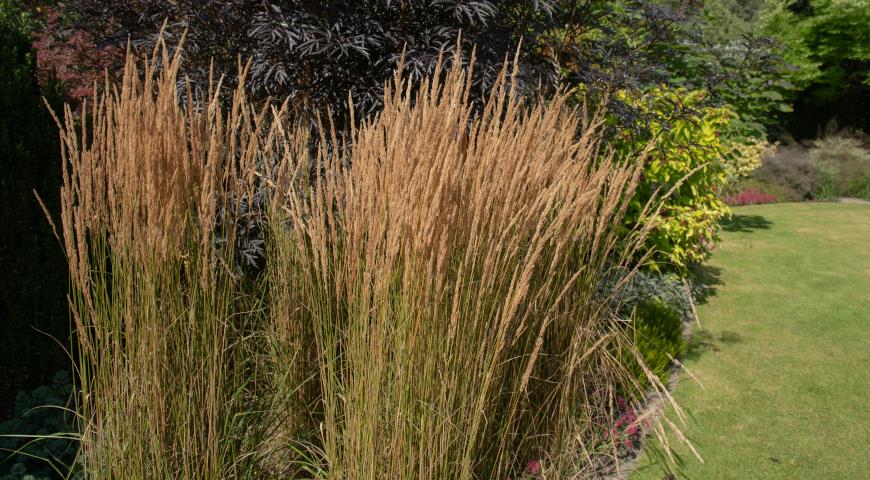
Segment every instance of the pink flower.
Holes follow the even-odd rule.
[[[749,205],[771,203],[775,203],[777,200],[775,196],[761,192],[755,189],[748,188],[735,195],[733,195],[725,199],[726,203],[732,206]]]
[[[542,469],[541,462],[538,460],[529,461],[526,467],[526,471],[531,475],[535,476],[539,475]]]

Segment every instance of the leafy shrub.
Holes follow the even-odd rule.
[[[629,328],[633,333],[638,350],[642,355],[648,368],[663,381],[668,380],[672,365],[668,355],[677,358],[685,352],[685,341],[683,337],[684,325],[694,319],[694,311],[692,293],[687,280],[676,274],[664,274],[646,271],[640,271],[633,275],[614,295],[614,308],[622,317],[632,319]],[[642,389],[650,385],[641,366],[633,359],[626,357],[632,371]],[[605,288],[611,289],[620,276],[615,274]]]
[[[739,105],[749,124],[757,121],[782,100],[774,98],[783,85],[770,79],[779,65],[774,43],[745,31],[727,41],[707,36],[721,24],[706,21],[700,14],[702,2],[665,2],[658,0],[487,0],[321,1],[317,2],[228,0],[217,2],[168,2],[160,0],[76,0],[65,2],[67,13],[95,38],[95,44],[124,48],[128,37],[140,51],[150,52],[164,21],[168,19],[166,33],[175,44],[183,31],[187,30],[184,73],[205,89],[212,58],[216,72],[227,76],[227,85],[235,86],[237,58],[254,58],[247,82],[255,99],[294,97],[295,107],[313,109],[328,104],[336,113],[345,111],[349,93],[357,112],[368,113],[379,110],[383,85],[405,50],[404,74],[416,81],[430,74],[441,48],[451,51],[461,30],[464,52],[476,45],[477,66],[472,95],[478,98],[492,82],[506,55],[512,56],[522,38],[517,82],[531,92],[582,87],[593,94],[660,83],[708,89],[711,103]],[[614,114],[628,120],[639,113],[610,95]]]
[[[770,144],[766,139],[754,138],[740,139],[728,143],[724,158],[725,171],[729,178],[729,183],[734,184],[744,179],[750,178],[753,174],[763,163],[763,158],[773,153],[777,146]]]
[[[681,317],[688,321],[694,318],[693,300],[689,280],[673,273],[660,273],[642,270],[631,276],[618,291],[614,297],[614,309],[627,317],[634,308],[644,303],[659,302],[664,304],[680,313]],[[605,284],[604,290],[612,291],[616,282],[624,276],[624,272],[614,272]]]
[[[773,203],[777,202],[776,196],[751,188],[747,188],[742,190],[737,194],[726,197],[725,201],[730,206],[756,205],[761,204]]]
[[[834,134],[815,141],[809,153],[812,160],[819,166],[821,173],[821,180],[816,189],[818,198],[846,197],[870,198],[870,191],[868,187],[870,183],[870,151],[858,137],[845,134]]]
[[[54,473],[66,473],[74,463],[78,442],[65,438],[38,439],[14,436],[49,436],[60,434],[67,436],[74,428],[73,416],[66,410],[73,391],[70,376],[65,372],[59,372],[54,376],[52,384],[39,387],[29,392],[19,392],[16,399],[14,412],[11,419],[0,423],[0,480],[17,480],[31,476],[37,480],[52,477]]]
[[[844,196],[854,197],[866,200],[870,200],[870,174],[865,174],[852,182],[849,189]]]
[[[728,105],[736,114],[732,128],[740,138],[762,137],[766,134],[765,127],[775,122],[777,113],[791,111],[787,95],[795,86],[782,79],[791,67],[784,61],[782,45],[759,28],[760,12],[769,0],[706,0],[701,3],[700,48],[692,46],[687,53],[687,61],[677,67],[678,76],[685,77],[687,86],[709,92],[716,105]]]
[[[77,103],[91,94],[94,82],[101,82],[106,72],[113,77],[117,75],[117,67],[123,60],[123,49],[117,45],[105,44],[97,45],[92,34],[84,30],[70,25],[62,16],[62,10],[55,6],[40,8],[39,26],[35,29],[33,47],[37,54],[37,70],[41,85],[49,85],[56,83],[62,88],[65,96]]]
[[[651,136],[655,139],[655,147],[645,162],[642,180],[627,218],[629,226],[641,218],[647,201],[658,193],[672,192],[663,205],[655,220],[656,225],[648,239],[648,246],[652,250],[651,267],[656,270],[672,269],[685,270],[689,265],[703,261],[718,241],[718,222],[729,212],[721,197],[729,179],[721,161],[726,149],[719,137],[729,125],[733,114],[727,109],[702,106],[704,92],[656,87],[635,98],[625,91],[619,95],[653,119],[649,126]],[[623,128],[616,141],[618,151],[627,156],[637,155],[647,143],[630,128]]]
[[[819,126],[835,117],[848,126],[866,130],[870,128],[870,117],[866,114],[870,93],[870,24],[870,9],[866,0],[777,0],[769,2],[764,21],[766,30],[786,45],[785,55],[788,61],[797,67],[786,73],[784,78],[798,86],[794,96],[795,114],[788,118],[790,130],[802,136],[813,135]]]
[[[780,147],[772,154],[765,157],[761,166],[755,173],[755,177],[762,182],[783,187],[787,193],[786,201],[797,201],[814,199],[817,190],[822,179],[822,173],[818,164],[812,160],[807,149],[797,144],[789,144]]]
[[[672,358],[677,359],[686,352],[686,342],[684,336],[685,321],[679,312],[660,301],[653,300],[643,302],[636,306],[632,319],[631,328],[637,348],[641,354],[648,369],[663,382],[667,382],[670,376],[673,365]],[[628,360],[628,364],[641,386],[648,386],[649,382],[642,367],[635,361]]]
[[[293,98],[294,107],[311,111],[329,107],[337,117],[346,112],[349,95],[357,113],[369,114],[382,108],[383,86],[404,56],[403,73],[415,83],[431,74],[442,49],[453,53],[460,31],[463,39],[459,52],[468,52],[477,44],[473,94],[478,98],[492,85],[506,56],[513,56],[522,35],[526,41],[519,81],[552,83],[556,73],[553,64],[529,53],[542,50],[536,45],[537,35],[563,14],[549,1],[508,1],[409,0],[398,2],[376,0],[311,2],[227,0],[219,2],[167,2],[160,0],[76,0],[68,3],[70,16],[79,19],[81,27],[98,39],[98,44],[110,44],[123,49],[129,37],[140,53],[149,54],[162,30],[162,38],[176,45],[186,31],[184,73],[201,96],[207,91],[211,65],[219,75],[226,75],[225,85],[233,87],[237,84],[237,58],[252,59],[252,66],[246,77],[248,93],[256,100]],[[463,53],[463,64],[470,58]]]

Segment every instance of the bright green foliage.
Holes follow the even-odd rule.
[[[672,359],[676,359],[686,352],[686,342],[683,336],[684,328],[684,320],[679,312],[660,301],[648,301],[637,306],[632,324],[635,344],[642,355],[647,368],[663,382],[668,381],[673,365]],[[641,386],[648,386],[648,381],[641,366],[635,361],[628,361],[628,366],[632,370]]]
[[[798,88],[804,88],[820,75],[819,62],[811,58],[809,50],[805,43],[806,25],[801,23],[794,13],[789,7],[793,0],[769,0],[767,7],[759,15],[759,26],[766,34],[770,35],[785,45],[784,56],[786,60],[792,67],[787,74],[787,79]]]
[[[645,271],[641,271],[634,274],[620,290],[616,298],[618,305],[616,309],[622,318],[630,318],[630,334],[648,369],[663,382],[668,381],[673,365],[672,358],[677,358],[685,353],[686,343],[683,335],[685,323],[695,319],[693,301],[687,285],[680,276],[673,274],[663,274]],[[627,351],[623,357],[638,383],[637,388],[646,389],[650,386],[643,368]]]
[[[808,79],[818,86],[814,93],[821,100],[829,100],[856,81],[870,87],[870,3],[866,0],[809,0],[809,8],[803,10],[793,5],[797,2],[787,2],[792,8],[784,8],[780,5],[768,28],[775,29],[777,34],[792,34],[784,36],[793,52],[792,59],[798,61],[801,54],[812,64],[817,65],[819,69],[802,72],[812,74]]]
[[[705,38],[716,41],[733,41],[754,30],[755,24],[759,13],[766,5],[766,0],[707,0],[703,2],[702,15],[706,21]]]
[[[731,129],[741,137],[764,138],[766,128],[774,123],[777,112],[791,112],[788,95],[794,86],[783,77],[789,69],[782,55],[782,46],[759,28],[760,11],[764,8],[765,0],[706,0],[695,18],[692,34],[697,41],[683,56],[672,58],[670,83],[692,89],[700,89],[709,92],[706,105],[729,106],[736,114]]]
[[[766,32],[781,40],[787,47],[786,59],[796,68],[786,77],[802,89],[796,97],[796,107],[802,105],[805,120],[812,123],[813,128],[835,116],[843,123],[853,126],[867,128],[869,124],[865,113],[870,103],[870,3],[866,0],[774,0],[763,15],[763,26]]]
[[[729,127],[733,114],[726,108],[703,107],[704,92],[656,87],[637,97],[624,92],[620,94],[623,100],[634,105],[653,120],[647,124],[656,144],[646,160],[641,184],[633,201],[627,227],[641,218],[648,201],[656,195],[669,193],[658,213],[657,224],[648,241],[652,250],[651,267],[655,270],[672,269],[683,270],[691,264],[701,262],[709,253],[717,241],[719,220],[728,214],[728,208],[720,197],[727,185],[728,177],[721,159],[728,150],[719,136]],[[645,147],[647,139],[634,134],[631,129],[622,129],[615,143],[618,152],[631,159]]]

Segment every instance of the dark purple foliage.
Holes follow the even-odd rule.
[[[569,88],[582,84],[592,93],[667,81],[670,57],[683,54],[692,41],[683,25],[691,19],[695,6],[666,7],[648,0],[626,0],[619,2],[598,0],[361,0],[351,2],[332,0],[183,0],[172,2],[161,0],[73,0],[67,3],[68,14],[98,39],[98,45],[124,46],[129,38],[142,53],[151,49],[163,23],[167,22],[165,37],[174,45],[187,30],[184,71],[200,91],[207,85],[212,60],[215,72],[227,76],[226,86],[234,87],[239,59],[253,61],[247,84],[256,99],[291,97],[296,108],[311,113],[330,107],[342,121],[350,96],[356,113],[363,115],[379,110],[384,82],[388,81],[404,52],[404,73],[415,80],[431,73],[440,52],[453,53],[461,31],[463,62],[467,62],[474,47],[477,59],[473,95],[479,98],[491,84],[506,59],[512,59],[522,38],[522,46],[518,75],[519,86],[525,93],[549,93],[558,88]],[[616,115],[631,115],[631,109],[614,102],[612,110]]]

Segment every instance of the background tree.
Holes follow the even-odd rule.
[[[522,39],[518,79],[524,92],[547,94],[558,88],[579,88],[590,94],[662,83],[672,83],[674,58],[685,56],[697,42],[689,25],[697,20],[698,5],[693,1],[607,0],[476,0],[366,0],[355,2],[279,0],[224,0],[164,2],[157,0],[75,0],[68,3],[67,15],[97,39],[97,45],[125,46],[128,38],[143,54],[150,51],[165,19],[168,23],[164,34],[174,43],[186,29],[185,73],[201,90],[208,80],[213,60],[215,73],[227,75],[227,85],[233,87],[239,59],[253,59],[247,85],[257,99],[291,97],[297,106],[311,112],[316,107],[328,106],[335,112],[343,112],[349,93],[357,113],[366,114],[379,110],[383,85],[404,53],[404,71],[414,80],[430,74],[440,51],[451,54],[461,31],[464,63],[475,46],[477,60],[473,87],[477,96],[485,92],[505,60],[512,58]],[[613,100],[611,108],[615,115],[629,115],[626,104]]]
[[[835,118],[841,125],[866,130],[870,127],[867,112],[870,108],[870,4],[865,0],[772,0],[770,8],[765,14],[763,27],[767,33],[781,40],[787,46],[787,58],[794,68],[787,77],[799,87],[794,97],[794,113],[783,118],[787,128],[795,135],[806,138],[816,135],[820,127]]]
[[[729,126],[729,134],[738,138],[764,138],[771,129],[777,135],[776,121],[778,113],[792,111],[787,98],[795,86],[786,79],[791,68],[784,57],[784,45],[775,38],[764,33],[760,27],[760,17],[766,6],[766,0],[707,0],[700,11],[698,20],[695,24],[697,43],[675,70],[675,77],[684,79],[684,86],[709,92],[709,103],[719,106],[727,106],[737,114]]]
[[[505,59],[513,55],[521,34],[538,32],[542,20],[551,18],[553,7],[550,1],[511,2],[503,6],[491,1],[427,0],[402,1],[366,0],[356,2],[223,0],[165,2],[157,0],[78,0],[70,3],[68,12],[104,44],[124,45],[129,37],[137,49],[146,53],[152,48],[165,19],[167,23],[164,35],[174,44],[186,30],[184,72],[201,91],[208,81],[212,64],[215,73],[227,76],[227,86],[234,87],[239,61],[253,60],[247,85],[256,99],[291,97],[296,105],[310,112],[324,106],[341,113],[345,108],[349,94],[357,111],[367,115],[380,107],[383,86],[404,53],[404,72],[416,80],[432,72],[440,51],[451,54],[461,33],[465,62],[475,44],[477,57],[474,87],[480,94],[490,85]],[[529,84],[549,75],[546,63],[526,61],[520,75]]]

